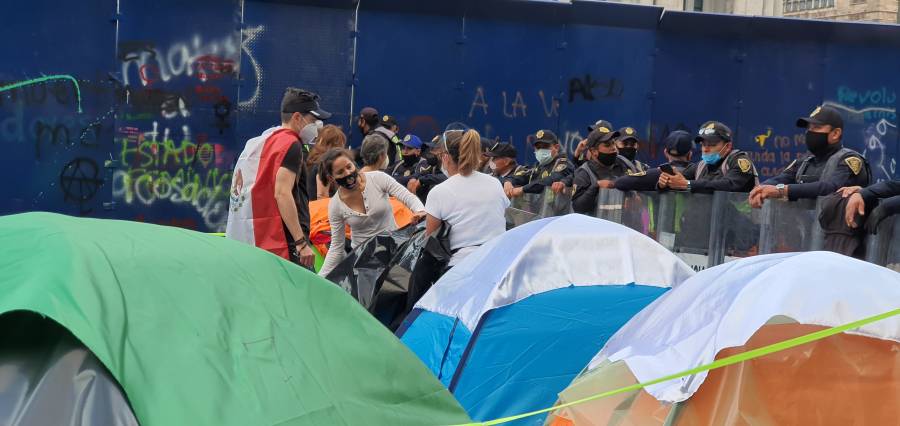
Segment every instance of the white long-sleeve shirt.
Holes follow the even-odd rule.
[[[366,183],[362,195],[366,213],[357,212],[345,204],[337,193],[329,202],[329,220],[331,231],[331,240],[330,247],[319,275],[324,277],[340,263],[346,256],[345,247],[345,228],[348,224],[351,229],[351,247],[355,247],[381,232],[397,230],[397,226],[389,197],[393,196],[415,213],[424,212],[425,208],[419,199],[390,176],[380,171],[364,172]]]

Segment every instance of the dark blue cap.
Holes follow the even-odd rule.
[[[411,148],[417,149],[421,149],[423,143],[420,138],[415,135],[407,134],[404,138],[401,143],[405,146]]]
[[[683,130],[677,130],[670,133],[665,139],[665,148],[669,155],[678,156],[682,156],[686,155],[693,150],[695,146],[694,137],[691,133]]]

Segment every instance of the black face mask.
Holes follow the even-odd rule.
[[[407,167],[411,167],[412,166],[419,160],[419,156],[417,155],[402,155],[403,164]]]
[[[362,126],[358,126],[358,129],[361,135],[365,136],[366,135],[366,131],[364,127]]]
[[[423,154],[423,156],[426,160],[429,165],[430,166],[434,167],[439,166],[440,162],[438,158],[433,154],[429,152]]]
[[[624,148],[619,148],[618,151],[620,155],[633,162],[635,160],[637,152],[637,148],[633,147],[626,147]]]
[[[617,158],[617,153],[598,153],[596,156],[596,161],[601,164],[608,167],[614,164]]]
[[[827,152],[829,147],[828,140],[828,133],[822,133],[810,131],[807,131],[805,135],[805,143],[809,151],[816,156],[819,156]]]
[[[347,189],[353,190],[358,184],[358,174],[359,176],[358,170],[354,170],[351,174],[340,178],[335,178],[335,182],[339,185]]]

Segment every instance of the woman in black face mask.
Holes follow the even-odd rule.
[[[331,243],[322,268],[318,274],[325,276],[345,258],[346,252],[344,248],[346,227],[351,228],[351,247],[355,247],[381,232],[397,230],[397,224],[394,218],[394,210],[389,199],[393,196],[413,212],[413,224],[425,218],[425,208],[418,198],[388,175],[380,171],[360,172],[348,151],[341,149],[331,149],[323,157],[319,168],[321,181],[336,184],[339,189],[329,203],[329,220],[331,228]]]

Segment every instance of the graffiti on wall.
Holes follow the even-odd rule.
[[[835,101],[826,103],[843,111],[845,119],[845,144],[861,151],[869,163],[872,173],[873,181],[877,182],[893,179],[896,175],[897,164],[896,160],[898,135],[897,128],[898,123],[896,110],[897,92],[885,86],[862,89],[846,86],[838,86]]]

